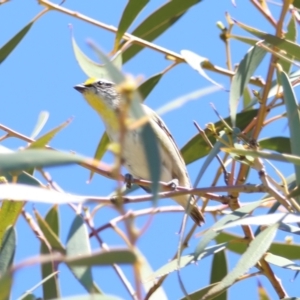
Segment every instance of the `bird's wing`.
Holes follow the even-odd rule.
[[[160,143],[165,150],[170,156],[173,162],[172,167],[173,178],[175,178],[179,180],[182,185],[184,180],[189,182],[185,182],[185,185],[190,185],[189,178],[186,170],[185,163],[183,159],[179,149],[172,135],[163,120],[151,109],[147,105],[142,105],[144,110],[147,115],[152,115],[149,122],[155,132],[161,131],[162,134],[157,134],[156,132],[156,136]],[[182,174],[183,171],[186,174]],[[183,179],[186,177],[186,180]]]

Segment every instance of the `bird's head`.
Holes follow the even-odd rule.
[[[86,100],[100,115],[105,123],[107,124],[108,121],[110,124],[113,118],[114,120],[116,111],[119,107],[121,98],[118,92],[116,91],[114,83],[110,81],[105,79],[101,79],[89,78],[88,80],[81,84],[74,86],[75,89],[83,95]]]

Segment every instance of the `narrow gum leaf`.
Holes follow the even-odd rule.
[[[295,59],[299,61],[300,59],[300,46],[297,44],[291,41],[284,39],[278,37],[261,31],[257,29],[236,21],[235,23],[242,28],[248,32],[264,40],[265,42],[277,47],[281,50],[285,50],[287,54],[294,57]]]
[[[247,86],[251,77],[263,59],[266,53],[266,51],[258,46],[254,46],[249,50],[240,63],[236,72],[232,79],[230,90],[230,114],[233,126],[235,126],[236,122],[236,117],[239,99],[243,94],[244,90]]]
[[[40,133],[47,121],[49,117],[49,113],[46,111],[42,111],[39,115],[37,122],[33,131],[31,135],[30,134],[30,138],[35,139],[36,136]]]
[[[81,216],[77,215],[74,220],[69,231],[67,240],[66,249],[67,256],[72,257],[76,256],[89,255],[91,254],[91,250],[89,241],[88,232],[85,224]],[[96,286],[93,280],[92,273],[90,267],[82,266],[73,266],[69,265],[70,268],[75,276],[88,292],[100,293],[100,290]]]
[[[31,149],[26,150],[22,150],[17,152],[7,153],[0,153],[0,172],[9,171],[19,171],[26,170],[32,168],[36,168],[50,166],[54,166],[71,164],[80,163],[80,162],[84,163],[86,159],[78,155],[49,150]]]
[[[107,149],[107,147],[109,143],[109,138],[106,132],[104,132],[99,142],[95,152],[94,159],[97,160],[101,160]],[[89,177],[89,181],[91,181],[93,177],[94,173],[92,170]]]
[[[270,247],[269,252],[273,254],[281,256],[284,252],[284,254],[287,259],[294,260],[299,260],[300,258],[300,245],[298,244],[290,244],[278,242],[273,242]],[[244,253],[247,248],[246,244],[240,243],[230,243],[230,241],[238,240],[244,238],[241,236],[237,235],[226,232],[222,232],[215,238],[217,243],[228,242],[227,249],[228,250],[238,254],[240,254]]]
[[[114,49],[117,50],[118,48],[123,35],[128,29],[136,18],[140,12],[146,5],[149,1],[150,0],[129,0],[124,10],[118,26],[118,30],[116,34],[115,40],[115,44]]]
[[[80,67],[85,74],[90,78],[103,78],[112,80],[112,79],[109,73],[106,69],[105,66],[95,62],[88,58],[82,51],[77,44],[75,39],[72,34],[72,44],[75,57]],[[121,52],[117,52],[115,56],[113,57],[112,61],[118,69],[121,69],[122,65],[122,57]]]
[[[13,226],[9,226],[5,231],[4,235],[1,241],[0,258],[0,277],[7,272],[12,265],[15,253],[16,247],[16,232],[14,227]]]
[[[201,135],[197,133],[181,150],[181,152],[186,164],[189,164],[201,158],[202,158],[210,153],[211,149]],[[237,114],[237,127],[242,131],[257,114],[257,110],[250,110]],[[206,128],[205,133],[213,145],[216,143],[216,139],[212,135],[211,131]],[[215,123],[214,122],[214,126],[218,132],[224,129],[223,122],[219,121]],[[230,117],[225,118],[225,122],[230,124]]]
[[[222,89],[224,89],[224,87],[209,77],[205,72],[202,67],[202,64],[207,63],[205,64],[210,64],[210,63],[207,58],[201,56],[191,51],[187,50],[181,50],[180,52],[183,57],[188,65],[190,65],[194,70],[198,71],[199,74],[213,84]]]
[[[43,293],[44,299],[51,299],[60,297],[60,292],[58,278],[57,276],[50,276],[56,271],[54,263],[47,263],[41,265],[42,278],[48,278],[48,280],[43,281],[42,285],[43,289]],[[47,213],[45,217],[45,222],[51,230],[59,241],[59,229],[58,210],[57,205],[54,205]],[[50,254],[48,247],[42,241],[40,251],[41,255]],[[64,248],[62,245],[63,251],[64,249],[63,253],[66,253]],[[59,242],[61,245],[60,241]]]
[[[281,82],[283,89],[284,98],[284,102],[286,107],[287,117],[290,134],[291,153],[296,156],[300,156],[300,141],[299,137],[300,119],[300,115],[298,106],[298,102],[292,86],[288,77],[285,72],[281,72],[280,75]],[[296,177],[296,181],[297,185],[300,185],[300,165],[293,164],[294,166]],[[300,197],[297,195],[296,199],[299,204],[300,201]]]
[[[68,125],[69,125],[72,120],[72,117],[65,122],[53,129],[48,132],[31,143],[27,149],[31,149],[42,148],[46,146],[55,136],[55,135]]]
[[[228,269],[227,262],[226,253],[225,251],[221,251],[214,254],[213,258],[210,281],[211,284],[216,283],[222,280],[228,273]],[[227,300],[228,294],[226,289],[223,293],[218,296],[217,300]]]
[[[132,33],[132,35],[136,36],[148,41],[152,41],[159,36],[174,24],[180,17],[184,15],[189,8],[200,2],[200,0],[184,0],[186,1],[178,0],[173,0],[167,2],[160,7],[145,19]],[[144,48],[144,47],[134,44],[124,51],[123,55],[123,59],[124,63],[133,57],[139,52]]]
[[[275,224],[263,230],[259,235],[258,234],[255,238],[249,245],[247,249],[241,256],[238,262],[232,271],[225,276],[220,283],[212,288],[204,297],[205,300],[207,296],[211,296],[227,288],[233,284],[238,278],[246,273],[250,268],[254,266],[269,248],[275,236],[279,224]]]
[[[4,45],[0,48],[0,64],[5,60],[14,49],[21,41],[28,32],[33,24],[33,22],[31,22],[28,24],[22,29],[12,38]]]

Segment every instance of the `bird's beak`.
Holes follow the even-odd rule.
[[[79,84],[75,86],[74,85],[74,90],[75,88],[78,92],[82,93],[87,89],[86,86],[82,85],[83,84]]]

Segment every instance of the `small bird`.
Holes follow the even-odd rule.
[[[113,82],[103,79],[96,79],[90,78],[85,83],[74,86],[75,89],[83,95],[85,99],[99,114],[105,126],[107,134],[111,142],[119,143],[120,139],[120,133],[117,112],[120,108],[126,99],[119,94]],[[159,148],[161,163],[161,171],[160,180],[166,182],[175,182],[184,187],[190,188],[191,184],[184,161],[173,137],[162,119],[152,110],[148,106],[141,104],[143,110],[149,117],[149,122],[157,138]],[[122,149],[122,162],[128,170],[132,176],[139,179],[150,180],[150,177],[147,160],[143,146],[143,142],[138,130],[128,130],[125,134]],[[183,195],[172,198],[187,210],[188,201],[190,200],[189,210],[188,213],[194,221],[199,226],[204,222],[204,218],[195,201],[194,196],[186,195]]]

